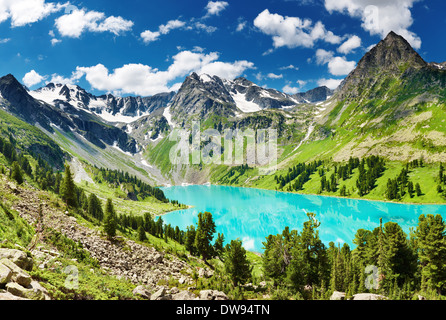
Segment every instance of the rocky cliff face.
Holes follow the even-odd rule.
[[[337,90],[337,96],[339,100],[358,97],[364,88],[371,88],[384,77],[399,77],[406,73],[424,68],[428,65],[404,38],[391,31],[384,40],[381,41],[373,48],[368,52],[364,56],[358,63],[356,68],[351,72],[341,84]]]

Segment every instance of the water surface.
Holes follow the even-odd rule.
[[[383,217],[383,223],[390,221],[398,223],[408,235],[410,227],[416,227],[420,214],[439,214],[446,217],[446,206],[440,205],[412,205],[310,195],[305,195],[249,188],[218,186],[190,185],[192,186],[175,186],[162,188],[166,197],[194,207],[190,209],[172,212],[163,216],[164,223],[176,226],[185,231],[187,226],[196,225],[198,218],[198,213],[206,211],[211,212],[217,227],[217,232],[223,233],[227,244],[232,239],[240,239],[247,250],[259,252],[263,252],[262,243],[268,235],[281,233],[286,225],[291,229],[302,230],[303,222],[307,221],[306,212],[314,212],[321,225],[318,230],[322,240],[327,246],[330,241],[336,242],[341,244],[345,242],[354,248],[352,241],[357,230],[362,228],[372,230],[379,225],[379,219]]]

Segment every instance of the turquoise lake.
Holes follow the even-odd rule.
[[[176,226],[185,231],[187,226],[196,225],[199,212],[207,211],[212,213],[218,232],[224,233],[226,245],[230,240],[239,238],[248,251],[263,252],[263,243],[268,235],[281,233],[287,225],[290,229],[302,230],[303,222],[307,221],[306,212],[314,212],[321,225],[318,230],[321,239],[327,246],[330,241],[342,244],[347,243],[354,249],[352,241],[357,230],[362,228],[372,230],[379,225],[379,219],[383,218],[383,223],[390,221],[398,223],[408,235],[410,226],[416,228],[420,214],[439,214],[446,217],[446,205],[412,205],[309,195],[304,195],[248,188],[220,186],[190,185],[192,186],[175,186],[162,188],[167,198],[177,200],[181,203],[194,206],[194,208],[172,212],[162,216],[164,223]]]

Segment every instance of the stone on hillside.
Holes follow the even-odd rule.
[[[345,300],[346,294],[347,293],[336,291],[334,291],[330,298],[330,300]]]
[[[0,286],[4,285],[10,281],[12,276],[12,273],[10,269],[4,265],[2,264],[0,264]]]
[[[353,299],[351,300],[385,300],[388,298],[386,297],[381,295],[368,293],[361,293],[353,295]]]
[[[11,280],[18,283],[18,284],[22,286],[27,287],[30,285],[32,280],[29,274],[25,271],[20,268],[15,264],[9,260],[7,259],[2,259],[1,258],[0,263],[7,267],[11,270],[12,274]]]
[[[200,292],[200,300],[228,300],[228,297],[223,292],[215,290],[203,290],[201,291]]]
[[[16,296],[33,300],[45,300],[45,298],[44,293],[40,290],[35,288],[29,289],[25,288],[17,283],[13,282],[11,282],[6,285],[6,290],[10,293]]]
[[[173,295],[172,296],[172,300],[197,300],[198,298],[194,293],[187,291],[182,291]]]
[[[150,299],[153,300],[164,300],[163,297],[164,297],[166,293],[166,289],[163,287],[160,288],[160,289],[153,294],[152,294]]]
[[[28,299],[16,296],[8,292],[0,292],[0,301],[9,300],[31,300],[29,299]]]
[[[32,258],[28,257],[26,253],[22,251],[15,249],[0,248],[0,259],[6,258],[14,263],[19,267],[28,271],[32,270],[33,265],[33,261]]]
[[[134,296],[138,296],[138,295],[145,299],[150,299],[151,297],[151,295],[149,291],[146,287],[141,285],[142,286],[138,286],[133,290],[133,294]]]

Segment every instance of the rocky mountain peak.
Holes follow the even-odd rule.
[[[403,37],[392,31],[372,49],[364,55],[362,59],[358,62],[357,66],[346,78],[337,89],[339,98],[342,99],[351,94],[356,95],[357,88],[369,88],[374,85],[376,81],[386,76],[398,77],[409,69],[420,69],[428,65]]]

